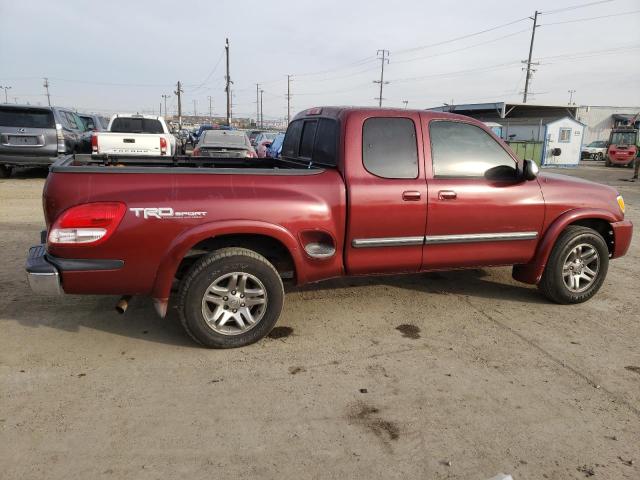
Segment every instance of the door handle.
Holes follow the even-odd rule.
[[[457,194],[455,191],[449,190],[442,190],[438,192],[438,198],[441,200],[453,200],[457,198]]]
[[[418,191],[404,191],[402,194],[402,199],[405,201],[416,201],[420,200],[421,196],[420,192]]]

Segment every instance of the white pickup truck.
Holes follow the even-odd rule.
[[[134,114],[116,114],[110,120],[107,132],[95,132],[91,138],[92,155],[115,155],[158,156],[164,155],[171,156],[175,154],[178,147],[176,138],[170,132],[163,117],[157,116]]]

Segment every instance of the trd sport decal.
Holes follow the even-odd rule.
[[[133,212],[137,218],[142,217],[145,219],[154,218],[160,219],[167,218],[201,218],[206,216],[208,212],[202,211],[175,211],[170,207],[157,207],[149,208],[138,207],[128,209]]]

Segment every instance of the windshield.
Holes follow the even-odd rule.
[[[587,145],[587,147],[596,148],[603,148],[606,146],[606,142],[602,141],[594,141]]]
[[[218,130],[208,130],[203,133],[202,146],[206,147],[209,146],[217,146],[233,148],[248,148],[248,141],[245,134],[231,133],[230,131]]]
[[[159,134],[164,132],[160,121],[155,119],[135,118],[118,117],[113,120],[110,131],[117,133],[136,133]]]
[[[636,141],[636,137],[637,133],[632,131],[627,132],[613,132],[610,143],[614,145],[635,145]]]
[[[36,128],[55,128],[55,123],[52,111],[44,109],[33,109],[4,107],[0,107],[0,126],[13,127]]]

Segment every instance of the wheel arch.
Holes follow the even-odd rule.
[[[620,220],[614,214],[606,210],[598,209],[573,209],[559,216],[545,231],[538,245],[533,259],[527,264],[514,266],[512,274],[513,278],[524,283],[535,284],[539,283],[552,250],[559,236],[568,226],[575,225],[584,226],[593,229],[602,235],[611,254],[613,250],[613,233],[611,224]]]
[[[268,258],[273,255],[288,255],[282,259],[282,265],[293,267],[293,276],[298,276],[303,269],[301,255],[297,240],[293,234],[281,226],[259,221],[231,220],[231,221],[213,222],[197,226],[184,232],[175,239],[160,263],[152,291],[152,297],[166,302],[169,297],[174,278],[181,268],[185,269],[185,260],[199,252],[204,255],[208,251],[231,246],[249,248]],[[269,254],[265,249],[270,250],[274,254]]]

